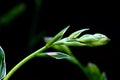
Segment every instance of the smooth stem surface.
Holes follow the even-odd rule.
[[[16,66],[12,68],[8,74],[7,74],[3,80],[8,80],[20,67],[33,58],[39,53],[40,53],[47,49],[46,47],[43,47],[41,48],[28,56],[19,62]]]

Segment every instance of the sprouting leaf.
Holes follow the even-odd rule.
[[[11,21],[23,12],[24,12],[26,7],[25,4],[21,3],[18,5],[17,5],[12,9],[10,11],[6,13],[1,17],[0,18],[0,25],[11,23],[9,22]]]
[[[67,27],[62,30],[55,36],[49,41],[47,42],[46,46],[49,46],[53,43],[62,38],[62,37],[66,31],[69,27],[70,26]]]
[[[92,63],[88,63],[88,66],[86,68],[86,72],[87,76],[89,79],[90,80],[107,80],[107,78],[105,74],[106,73],[101,73],[101,72],[97,66],[98,65],[96,65]]]
[[[47,52],[46,54],[56,59],[60,59],[69,58],[70,56],[64,53],[60,52]]]
[[[5,59],[5,55],[3,50],[0,46],[0,80],[4,78],[6,74],[6,68]]]
[[[69,37],[68,35],[68,39],[72,39],[76,38],[83,32],[87,30],[90,30],[88,29],[83,29],[73,32]]]

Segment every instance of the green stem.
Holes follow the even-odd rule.
[[[47,49],[46,47],[43,47],[41,48],[28,56],[22,60],[14,67],[13,67],[5,77],[3,80],[8,80],[20,67],[33,58],[39,53],[40,53]]]

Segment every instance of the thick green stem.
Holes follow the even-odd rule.
[[[46,47],[43,47],[41,48],[28,56],[22,60],[13,68],[12,68],[3,80],[8,80],[20,67],[33,58],[39,53],[40,53],[47,49]]]

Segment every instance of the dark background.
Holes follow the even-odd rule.
[[[118,69],[119,61],[119,40],[120,42],[119,35],[119,7],[118,2],[114,2],[94,1],[95,2],[87,1],[81,1],[71,0],[73,1],[67,0],[43,0],[42,4],[38,18],[38,22],[36,30],[36,35],[40,32],[44,33],[45,36],[53,36],[65,27],[69,25],[71,26],[65,34],[65,36],[67,36],[71,33],[77,30],[85,28],[90,28],[90,31],[85,32],[93,34],[96,33],[101,33],[107,35],[111,40],[107,45],[99,47],[94,48],[82,47],[81,48],[77,47],[71,47],[72,50],[76,57],[80,60],[83,65],[87,65],[88,62],[92,62],[98,65],[101,71],[105,71],[109,80],[115,80],[119,78],[118,73],[119,75],[119,67]],[[29,39],[31,31],[32,23],[32,19],[34,15],[35,9],[34,0],[20,1],[13,0],[7,1],[9,0],[5,0],[0,2],[0,16],[1,16],[14,6],[22,2],[26,4],[27,6],[26,11],[22,14],[17,17],[12,21],[9,24],[0,26],[0,44],[3,48],[6,56],[7,72],[16,64],[22,59],[31,53],[43,46],[44,46],[45,43],[42,38],[38,44],[31,48],[28,47]],[[64,60],[57,60],[50,58],[37,58],[32,60],[27,63],[16,72],[10,79],[11,80],[19,80],[23,79],[30,80],[34,80],[38,79],[45,80],[49,78],[50,79],[54,80],[59,79],[68,80],[72,79],[77,80],[87,80],[83,73],[82,72],[79,68]],[[50,51],[54,51],[51,48]]]

